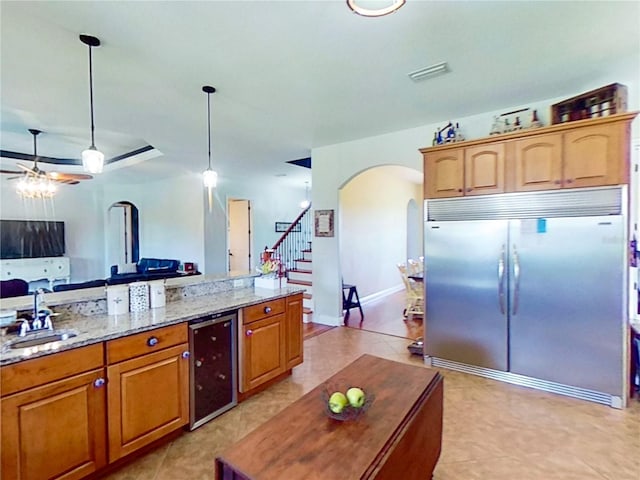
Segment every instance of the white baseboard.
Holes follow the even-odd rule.
[[[400,284],[395,286],[375,293],[364,297],[360,298],[360,302],[363,306],[369,303],[371,303],[380,299],[398,292],[404,290],[405,288],[403,284]]]

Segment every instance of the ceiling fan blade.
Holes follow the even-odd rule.
[[[34,173],[37,173],[37,170],[34,169],[36,168],[31,168],[26,166],[19,163],[15,165],[25,171],[26,171]],[[35,167],[35,165],[33,166]]]
[[[5,174],[13,174],[20,175],[24,173],[25,172],[12,170],[6,170],[2,169],[1,168],[0,173]]]
[[[57,183],[68,185],[75,185],[81,183],[77,180],[69,179],[51,179]]]
[[[83,174],[79,174],[59,172],[48,172],[48,176],[52,179],[57,180],[88,180],[93,178],[93,175]]]

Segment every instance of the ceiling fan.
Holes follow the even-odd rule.
[[[35,129],[29,129],[29,131],[33,136],[34,151],[33,156],[33,167],[29,167],[18,163],[17,166],[22,170],[10,170],[0,169],[0,173],[5,174],[9,174],[20,175],[20,177],[13,177],[16,178],[24,177],[37,178],[64,184],[78,184],[80,180],[88,180],[93,178],[93,175],[56,172],[46,172],[38,167],[38,159],[40,158],[37,154],[37,137],[42,131]]]

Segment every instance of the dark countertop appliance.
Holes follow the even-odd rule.
[[[190,362],[190,431],[196,428],[233,407],[237,404],[237,374],[236,333],[237,311],[206,315],[189,323],[189,341],[191,353]]]

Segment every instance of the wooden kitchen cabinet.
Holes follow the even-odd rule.
[[[514,191],[525,191],[558,189],[563,186],[562,145],[562,134],[539,135],[515,141],[515,151],[514,158],[515,182]]]
[[[102,468],[106,463],[106,387],[103,364],[103,344],[89,346],[17,363],[2,368],[1,431],[1,447],[2,478],[21,480],[59,479],[70,480],[80,479]]]
[[[424,159],[424,198],[436,198],[524,191],[532,191],[625,184],[629,182],[629,150],[630,124],[638,112],[633,112],[606,117],[564,123],[531,130],[524,130],[493,137],[420,149]]]
[[[286,369],[290,369],[302,363],[303,363],[303,328],[302,324],[303,308],[303,293],[287,297],[286,315],[285,320],[285,331]]]
[[[286,371],[286,309],[285,298],[269,301],[243,309],[243,316],[241,336],[241,380],[240,391],[245,393],[280,375]]]
[[[505,145],[502,143],[495,143],[476,146],[464,149],[464,195],[475,195],[501,193],[505,192]]]
[[[425,198],[435,198],[463,196],[464,180],[464,149],[459,148],[439,152],[427,153],[424,154],[424,188]]]
[[[109,462],[115,461],[186,425],[189,421],[189,349],[187,341],[187,324],[181,324],[146,332],[107,342],[107,357],[121,360],[107,366],[108,385],[108,402]],[[129,347],[128,352],[122,345]]]
[[[625,152],[628,148],[628,135],[625,131],[625,124],[615,123],[594,126],[568,131],[564,135],[564,167],[565,187],[585,187],[628,183],[628,171]]]

